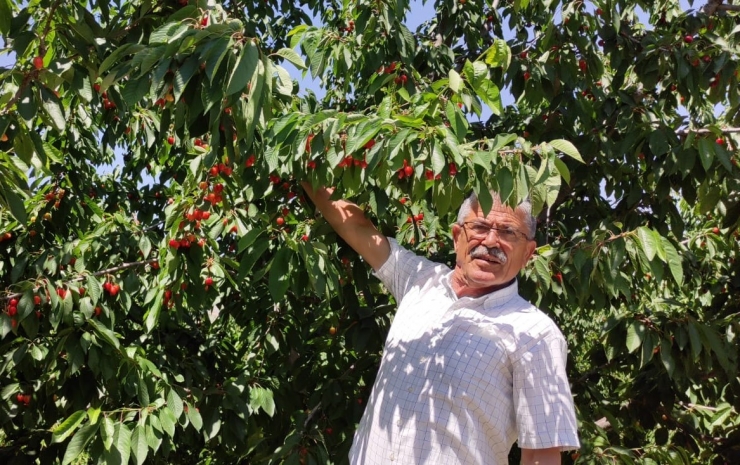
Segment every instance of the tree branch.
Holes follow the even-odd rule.
[[[717,6],[718,11],[719,10],[730,11],[740,11],[740,5],[726,5],[722,4]]]
[[[113,267],[92,273],[91,276],[99,276],[107,274],[116,273],[116,272],[135,267],[151,264],[158,262],[158,259],[150,259],[136,262],[126,263]],[[23,293],[13,293],[15,294],[10,294],[4,297],[0,297],[0,301],[21,297]],[[81,281],[88,275],[81,275],[66,282],[71,283]]]
[[[724,5],[722,5],[723,0],[709,0],[707,4],[702,8],[702,12],[707,15],[710,16],[715,14],[717,9]]]
[[[676,133],[678,135],[688,135],[689,133],[700,134],[714,134],[714,131],[704,128],[699,129],[685,129],[677,130]],[[736,127],[725,128],[721,129],[721,132],[725,134],[736,133],[740,133],[740,128]],[[738,6],[739,10],[740,12],[740,6]]]

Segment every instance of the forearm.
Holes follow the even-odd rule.
[[[365,217],[363,210],[358,205],[344,199],[332,200],[330,195],[334,192],[334,188],[319,187],[315,189],[308,182],[304,181],[302,187],[324,218],[333,228],[354,250],[358,252],[373,269],[379,269],[387,258],[390,252],[390,247],[387,240],[369,219]]]
[[[561,465],[561,457],[559,448],[549,448],[547,449],[522,449],[521,462],[522,465]]]

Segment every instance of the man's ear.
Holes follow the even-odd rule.
[[[529,240],[527,244],[527,260],[525,261],[529,261],[533,256],[535,252],[536,248],[536,241],[534,240]]]
[[[458,238],[462,231],[462,227],[459,224],[455,223],[452,226],[452,233],[453,243],[456,245]]]

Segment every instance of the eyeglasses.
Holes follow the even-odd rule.
[[[511,243],[516,242],[521,239],[528,239],[527,235],[515,229],[509,228],[501,228],[489,225],[490,224],[479,222],[465,222],[466,229],[470,232],[470,238],[478,240],[484,240],[489,235],[491,231],[495,231],[499,239],[504,242]]]

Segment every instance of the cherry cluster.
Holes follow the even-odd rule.
[[[16,396],[16,401],[20,404],[22,404],[27,407],[29,406],[32,398],[33,397],[29,394],[18,393]]]
[[[115,297],[118,294],[120,290],[120,286],[118,284],[108,281],[106,281],[102,286],[105,292],[106,291],[111,297]],[[81,291],[80,295],[84,294],[84,291]]]
[[[407,160],[403,159],[403,166],[402,168],[398,170],[398,180],[402,180],[406,177],[412,177],[414,173],[414,171],[413,167],[409,165]]]

